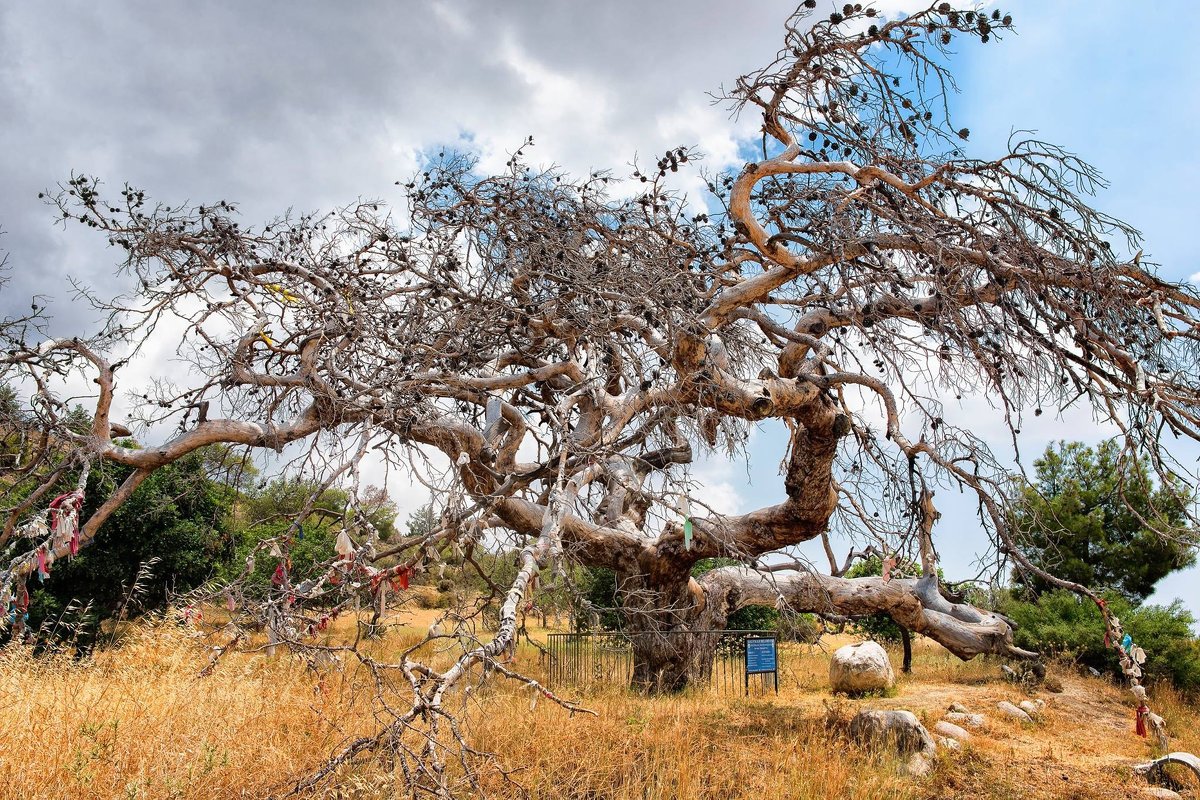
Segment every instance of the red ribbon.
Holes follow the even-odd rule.
[[[68,499],[72,500],[71,506],[77,505],[78,501],[82,499],[76,491],[71,491],[60,495],[54,498],[49,504],[49,508],[57,512],[61,504]]]
[[[71,508],[77,512],[79,511],[82,505],[83,498],[80,493],[76,491],[72,491],[58,496],[49,503],[49,507],[51,512],[52,523],[56,525],[60,517],[66,508]],[[78,515],[75,524],[75,532],[78,532]]]
[[[402,590],[409,589],[412,571],[408,566],[396,572],[392,573],[388,578],[389,585],[393,593]],[[388,573],[384,572],[373,577],[372,582],[372,592],[377,591],[377,582],[382,580]]]
[[[1139,737],[1147,737],[1146,717],[1150,711],[1147,705],[1139,705],[1136,712],[1136,732]]]

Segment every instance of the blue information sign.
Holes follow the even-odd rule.
[[[747,637],[745,641],[745,666],[747,674],[769,673],[777,671],[777,662],[776,639],[764,637]]]
[[[772,636],[747,636],[744,640],[745,673],[744,677],[745,681],[746,693],[749,694],[750,674],[773,674],[775,692],[778,693],[778,673],[776,639]]]

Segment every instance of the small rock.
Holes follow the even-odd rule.
[[[1098,670],[1092,667],[1088,667],[1089,674],[1093,677],[1101,677],[1102,673]]]
[[[1019,703],[1018,706],[1021,710],[1025,711],[1031,719],[1036,719],[1040,717],[1044,704],[1044,700],[1041,705],[1042,706],[1028,700],[1024,700]]]
[[[934,733],[956,740],[960,742],[965,742],[970,740],[970,735],[965,729],[945,720],[936,723],[933,729]]]
[[[950,705],[948,710],[953,713],[970,714],[969,709],[961,703],[955,702]]]
[[[939,745],[948,750],[955,751],[960,751],[962,746],[958,740],[943,736],[936,738]]]
[[[895,685],[895,676],[886,652],[877,642],[865,641],[860,643],[843,646],[833,653],[830,663],[830,681],[833,692],[843,692],[854,695],[868,692],[885,690]]]
[[[1161,800],[1183,800],[1183,796],[1176,792],[1163,787],[1143,787],[1142,792],[1143,797],[1158,798]]]
[[[1027,712],[1007,701],[1000,701],[997,705],[997,709],[1010,718],[1025,723],[1033,724],[1033,719]]]
[[[981,714],[977,714],[956,712],[952,712],[945,715],[945,720],[956,725],[963,725],[974,728],[983,728],[986,724],[986,718]]]
[[[904,771],[908,776],[916,778],[922,778],[928,775],[931,770],[932,766],[930,757],[922,754],[914,754],[905,765]]]

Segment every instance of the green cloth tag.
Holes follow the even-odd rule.
[[[684,533],[684,539],[685,549],[690,550],[693,534],[693,528],[691,518],[685,518],[683,529]]]

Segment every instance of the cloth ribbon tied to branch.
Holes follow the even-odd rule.
[[[691,549],[693,534],[693,525],[690,513],[690,502],[686,495],[681,497],[678,506],[678,510],[683,519],[683,534],[684,546],[687,551]]]
[[[14,596],[10,599],[8,609],[8,622],[12,629],[15,636],[21,635],[29,618],[28,610],[30,602],[30,597],[26,586],[22,583],[17,590]]]
[[[335,551],[344,561],[352,561],[355,557],[356,547],[348,534],[344,529],[339,531],[335,541]]]
[[[1134,642],[1130,634],[1123,631],[1119,618],[1110,611],[1106,602],[1101,598],[1097,598],[1096,602],[1105,619],[1104,643],[1106,648],[1113,647],[1117,652],[1120,665],[1123,673],[1129,682],[1131,690],[1138,704],[1135,713],[1135,729],[1138,736],[1145,737],[1152,733],[1159,748],[1167,749],[1169,742],[1164,719],[1149,709],[1147,689],[1140,683],[1144,673],[1142,667],[1147,658],[1145,651]]]
[[[891,574],[897,564],[897,559],[894,555],[890,555],[882,561],[881,576],[884,583],[888,583],[891,578]]]
[[[56,549],[65,546],[71,556],[77,555],[80,544],[80,534],[79,521],[85,495],[79,489],[60,495],[52,500],[49,505],[52,548]]]

